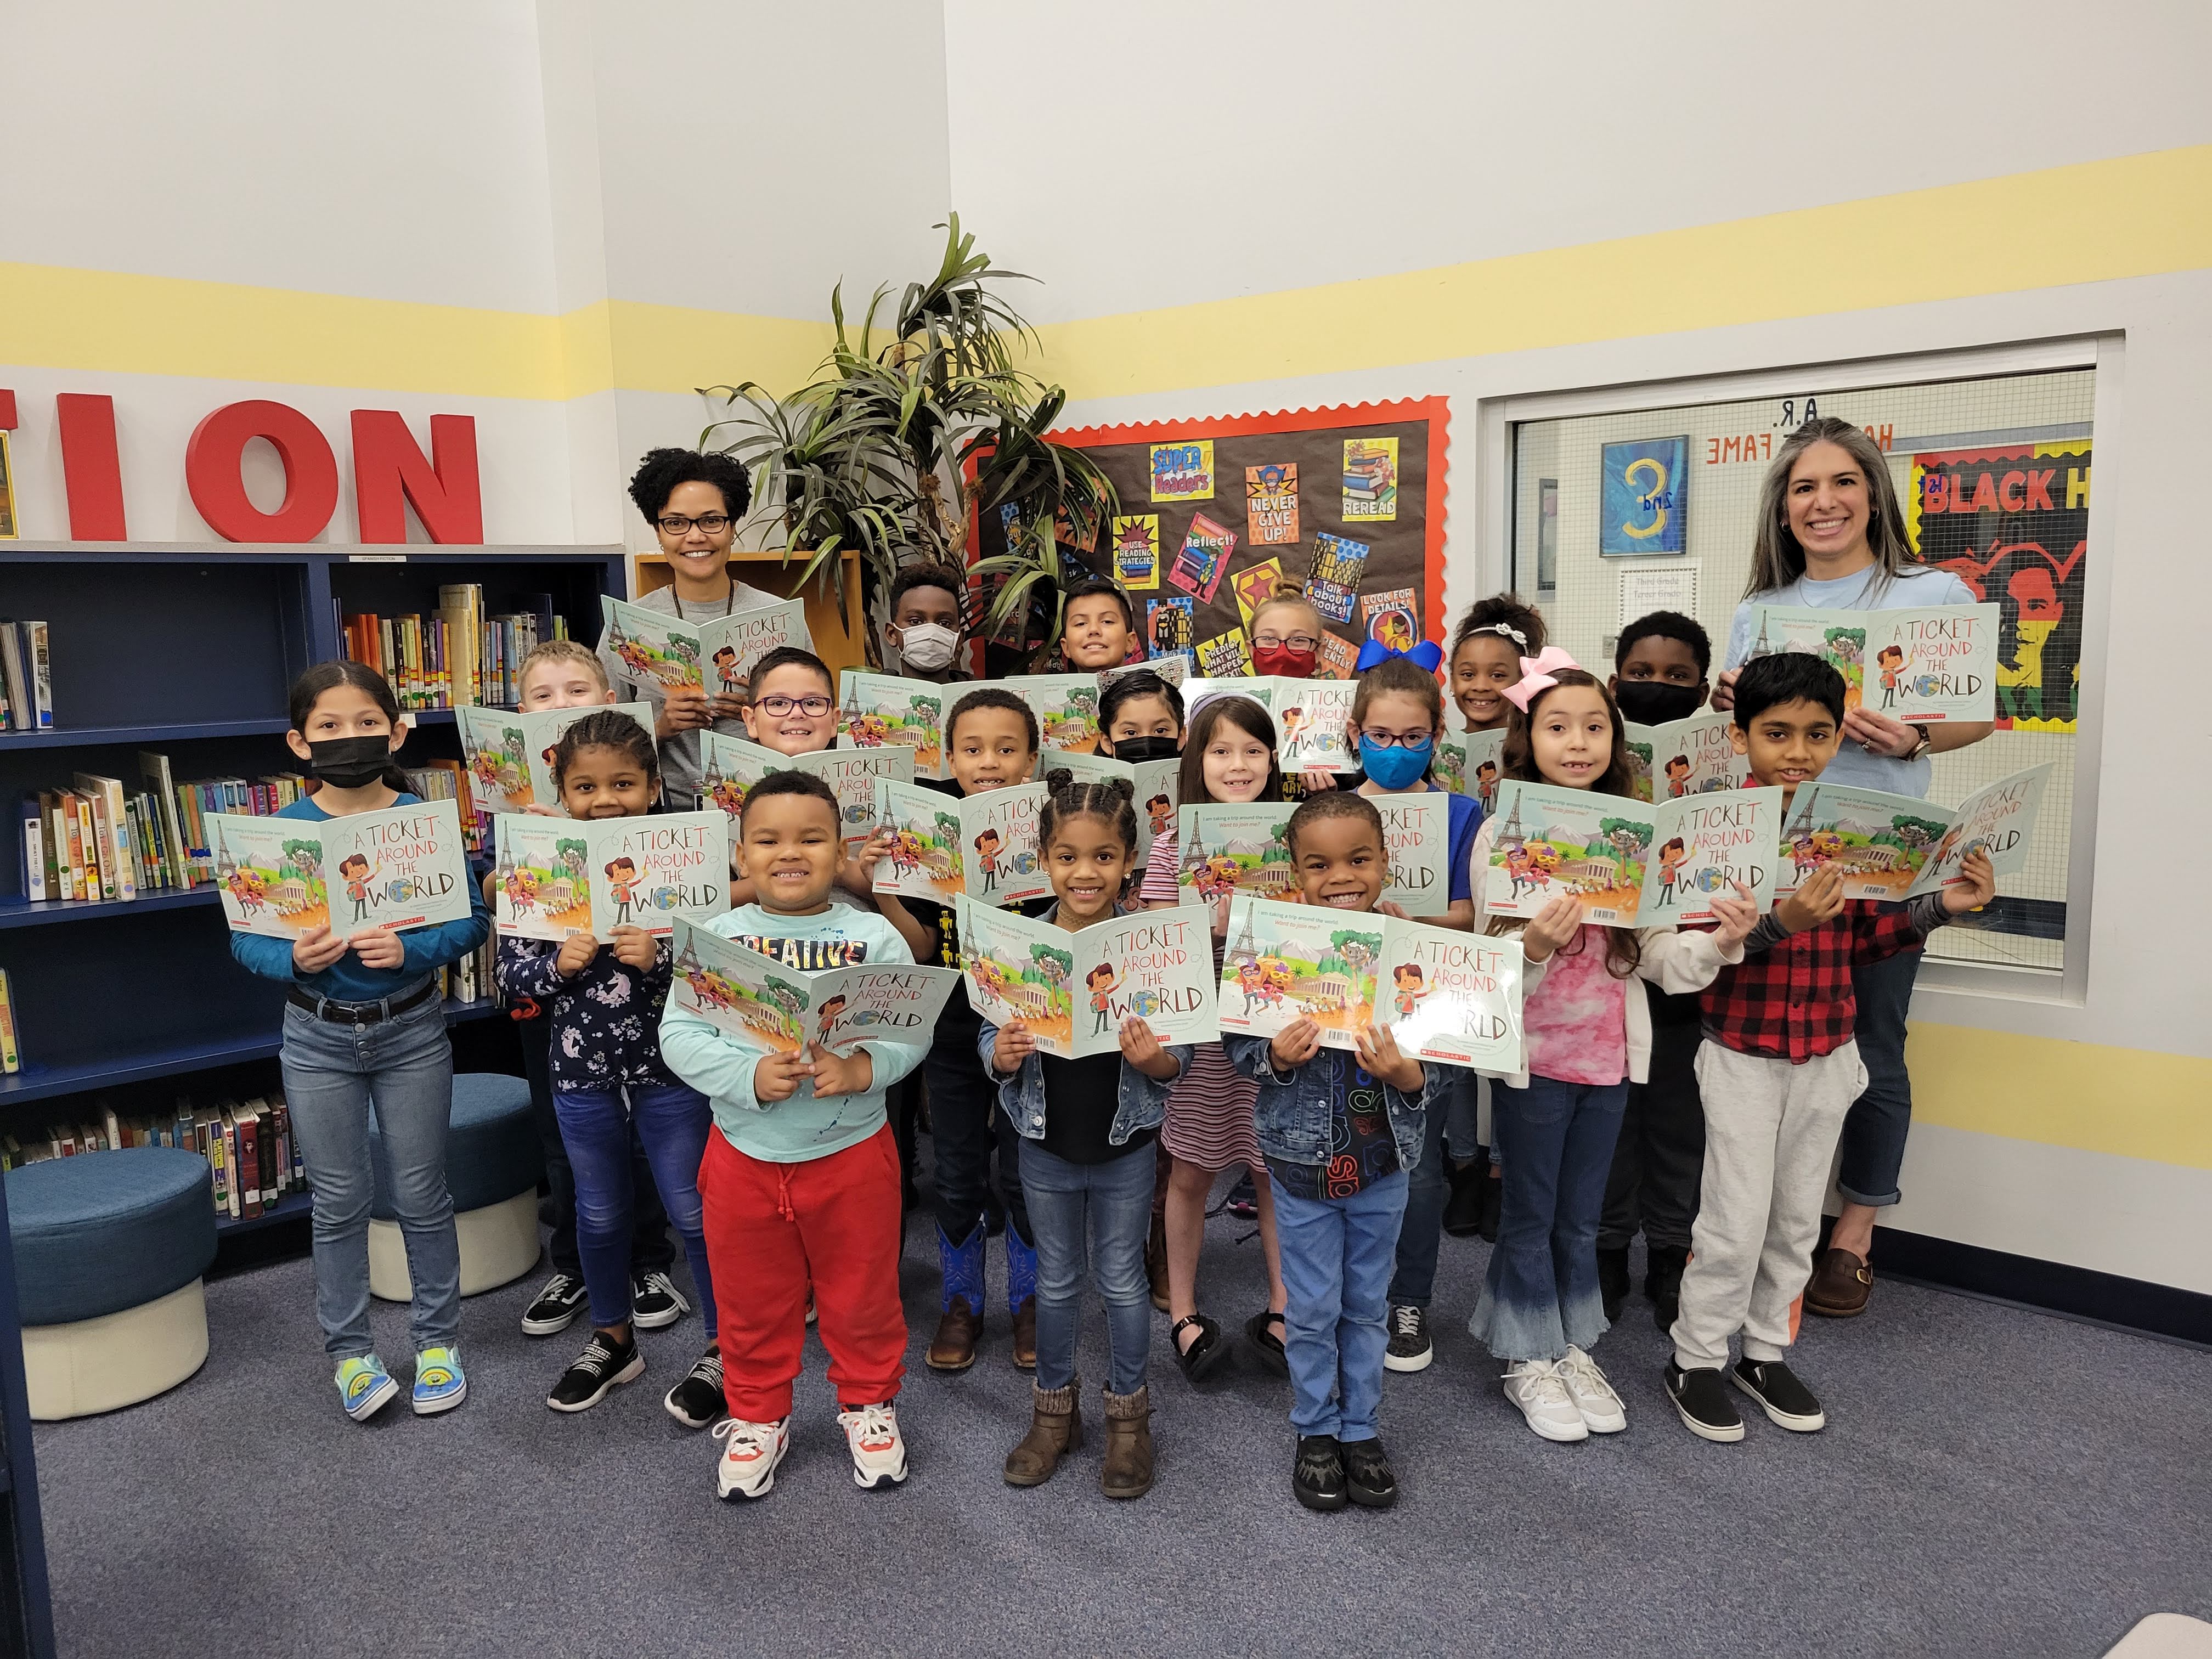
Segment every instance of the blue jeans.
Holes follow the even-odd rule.
[[[460,1261],[444,1159],[452,1108],[452,1052],[440,1000],[433,997],[391,1018],[362,1027],[330,1022],[289,1003],[283,1013],[281,1062],[286,1101],[312,1189],[312,1247],[318,1317],[329,1357],[337,1361],[373,1353],[368,1239],[375,1185],[368,1134],[373,1102],[412,1284],[410,1332],[416,1350],[455,1343],[459,1328]]]
[[[1470,1329],[1500,1359],[1557,1360],[1572,1346],[1587,1350],[1608,1328],[1597,1283],[1595,1243],[1609,1174],[1630,1085],[1626,1081],[1606,1086],[1572,1084],[1533,1076],[1526,1090],[1493,1082],[1493,1142],[1502,1157],[1500,1230]]]
[[[592,1091],[556,1091],[554,1099],[574,1181],[577,1247],[595,1327],[626,1325],[631,1316],[633,1187],[631,1152],[633,1133],[644,1148],[664,1209],[684,1242],[708,1338],[717,1333],[716,1310],[703,1238],[698,1174],[712,1121],[708,1102],[699,1091],[679,1084]]]
[[[577,1246],[574,1181],[555,1107],[550,1074],[550,1018],[541,1013],[538,1018],[514,1022],[522,1049],[525,1075],[531,1087],[534,1122],[543,1153],[550,1206],[549,1253],[554,1270],[581,1283],[583,1273]],[[653,1176],[632,1127],[631,1160],[633,1195],[631,1270],[634,1274],[665,1270],[674,1262],[674,1250],[667,1237],[667,1221],[654,1186]]]
[[[1899,1176],[1910,1127],[1912,1094],[1904,1050],[1911,1000],[1923,952],[1908,950],[1852,971],[1856,1006],[1855,1039],[1869,1078],[1866,1087],[1847,1114],[1841,1136],[1838,1188],[1844,1200],[1881,1208],[1900,1202]]]
[[[1449,1112],[1440,1109],[1427,1113],[1421,1161],[1410,1176],[1403,1223],[1395,1248],[1395,1269],[1387,1299],[1391,1305],[1430,1306],[1441,1243],[1443,1212],[1449,1194],[1449,1173],[1444,1152]]]
[[[1273,1183],[1282,1275],[1287,1292],[1285,1346],[1293,1389],[1291,1425],[1300,1436],[1333,1436],[1345,1442],[1376,1438],[1387,1334],[1387,1291],[1408,1196],[1408,1176],[1401,1170],[1346,1199],[1316,1200],[1290,1195],[1279,1182]]]
[[[1069,1164],[1033,1142],[1022,1152],[1021,1174],[1036,1253],[1036,1389],[1048,1391],[1067,1387],[1073,1379],[1081,1291],[1087,1257],[1106,1308],[1109,1340],[1109,1391],[1129,1395],[1144,1386],[1152,1335],[1149,1286],[1144,1262],[1157,1161],[1156,1144],[1149,1139],[1119,1157],[1098,1164]]]

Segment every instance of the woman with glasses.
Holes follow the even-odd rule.
[[[666,447],[648,452],[629,484],[629,494],[647,522],[653,526],[673,578],[671,585],[637,597],[632,603],[694,623],[720,618],[743,609],[777,603],[780,597],[736,580],[727,568],[737,526],[750,505],[750,484],[744,467],[726,455]],[[668,690],[650,680],[632,683],[637,696],[653,705],[665,807],[674,811],[696,809],[701,769],[698,732],[709,726],[729,736],[745,737],[741,699],[696,687]],[[601,650],[610,676],[628,677],[620,662]]]

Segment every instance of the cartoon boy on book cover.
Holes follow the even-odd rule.
[[[1095,966],[1086,976],[1085,984],[1091,994],[1091,1006],[1096,1018],[1093,1036],[1106,1033],[1110,1022],[1110,996],[1119,985],[1119,975],[1111,964],[1102,962]]]
[[[609,879],[609,894],[618,907],[617,927],[631,923],[638,874],[634,860],[625,856],[617,858],[605,866],[605,872]]]
[[[980,866],[984,876],[983,891],[987,895],[995,890],[999,856],[1003,846],[1002,839],[996,830],[987,828],[973,839]]]
[[[339,865],[339,872],[345,880],[348,896],[354,905],[353,922],[358,923],[367,920],[371,901],[370,884],[379,866],[372,867],[367,856],[357,852],[347,856]]]
[[[1420,999],[1426,995],[1428,988],[1424,982],[1424,971],[1419,963],[1400,963],[1393,969],[1393,975],[1395,989],[1394,1003],[1401,1019],[1409,1018],[1416,1012]]]

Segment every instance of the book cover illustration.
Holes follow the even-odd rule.
[[[1311,1018],[1320,1028],[1322,1045],[1348,1050],[1373,1019],[1383,927],[1390,917],[1276,902],[1240,893],[1231,900],[1224,960],[1217,996],[1217,1018],[1222,1031],[1273,1036],[1300,1018]]]
[[[1345,735],[1359,684],[1355,680],[1300,679],[1274,678],[1272,708],[1277,724],[1279,764],[1285,775],[1316,768],[1336,771],[1352,770],[1357,763]]]
[[[1156,674],[1171,684],[1181,687],[1188,678],[1186,659],[1181,656],[1151,658],[1140,656],[1133,661],[1097,671],[1097,680],[1102,696],[1117,678],[1144,672]]]
[[[1145,610],[1147,657],[1154,659],[1181,658],[1187,674],[1194,671],[1194,598],[1170,596],[1146,602]]]
[[[1910,894],[1939,890],[1962,879],[1961,866],[1966,855],[1978,849],[1988,854],[1996,877],[2016,874],[2025,865],[2054,763],[2044,763],[2006,777],[1969,794],[1950,815],[1952,821],[1937,842]]]
[[[1381,817],[1389,869],[1382,899],[1399,904],[1411,915],[1439,915],[1450,908],[1451,872],[1449,856],[1450,794],[1441,791],[1416,793],[1382,795],[1370,798]]]
[[[1246,466],[1245,471],[1248,520],[1247,545],[1295,544],[1300,538],[1297,490],[1299,469],[1295,462]]]
[[[1202,602],[1212,603],[1237,544],[1237,534],[1202,513],[1194,514],[1167,575],[1170,582]]]
[[[1488,937],[1385,917],[1376,975],[1377,992],[1385,1003],[1385,1019],[1402,1054],[1420,1059],[1502,1073],[1516,1073],[1524,1063],[1522,1008],[1523,955],[1518,939]]]
[[[1504,728],[1465,732],[1455,735],[1464,756],[1464,781],[1460,792],[1480,802],[1486,817],[1493,810],[1501,775],[1503,747],[1506,733]]]
[[[552,760],[559,742],[569,728],[586,716],[605,712],[622,713],[635,721],[649,736],[654,729],[654,718],[651,706],[644,702],[538,709],[507,718],[520,720],[528,773],[528,799],[520,805],[538,804],[559,808],[560,801],[552,771]]]
[[[1647,859],[1655,830],[1650,806],[1629,799],[1509,779],[1499,787],[1498,811],[1502,820],[1493,837],[1485,882],[1483,910],[1489,915],[1533,918],[1557,896],[1576,900],[1588,925],[1638,926]]]
[[[1158,514],[1116,516],[1110,520],[1115,573],[1125,590],[1133,592],[1158,590],[1159,574],[1159,518]]]
[[[495,930],[501,936],[559,940],[592,927],[590,851],[584,823],[533,815],[502,812],[494,817],[495,854],[494,907]]]
[[[821,778],[838,798],[842,839],[848,855],[870,837],[878,823],[875,784],[878,778],[910,785],[915,777],[915,751],[899,745],[862,750],[842,745],[803,756],[781,757],[785,767]]]
[[[708,728],[699,732],[701,769],[699,799],[703,807],[710,806],[723,811],[729,819],[729,833],[733,842],[738,838],[738,821],[747,793],[771,772],[789,768],[793,758],[748,739],[729,736]],[[872,786],[870,790],[870,820],[872,823]]]
[[[1716,897],[1741,898],[1735,884],[1743,884],[1759,911],[1771,909],[1779,861],[1776,854],[1782,812],[1782,793],[1778,786],[1686,796],[1652,805],[1653,839],[1638,918],[1638,926],[1698,925],[1717,920],[1711,903]]]
[[[605,629],[600,648],[617,659],[633,684],[659,685],[664,690],[679,686],[704,686],[699,630],[675,617],[602,595]]]
[[[1321,636],[1315,678],[1346,679],[1356,677],[1358,649],[1340,635],[1324,629]]]
[[[1184,805],[1176,814],[1178,844],[1177,887],[1193,900],[1211,905],[1239,892],[1269,899],[1283,899],[1297,888],[1295,867],[1287,842],[1287,825],[1293,803],[1271,803]]]
[[[739,696],[747,687],[753,665],[769,652],[787,647],[811,650],[812,643],[801,599],[790,599],[747,609],[699,623],[701,661],[712,667],[714,682],[710,689],[720,695]]]
[[[528,744],[519,713],[465,703],[455,707],[455,720],[473,795],[483,811],[493,813],[517,811],[538,802],[532,777]],[[542,804],[554,805],[550,794]]]
[[[1042,782],[1006,786],[967,797],[957,802],[965,894],[983,904],[1003,907],[1050,893],[1052,885],[1044,874],[1038,842],[1039,818],[1049,793]]]
[[[1622,723],[1623,747],[1628,759],[1632,779],[1631,796],[1637,800],[1648,803],[1655,799],[1653,773],[1658,729],[1624,720]]]
[[[1467,794],[1467,734],[1462,732],[1439,732],[1436,739],[1430,775],[1432,781],[1451,793]]]
[[[1149,447],[1151,503],[1210,501],[1214,495],[1214,457],[1212,440],[1156,444]]]
[[[1678,799],[1685,795],[1756,787],[1747,757],[1735,752],[1732,738],[1733,715],[1727,712],[1709,712],[1652,727],[1624,722],[1625,738],[1633,753],[1639,745],[1648,744],[1653,799]]]
[[[669,934],[678,915],[697,922],[727,912],[730,857],[729,819],[718,809],[697,811],[585,822],[592,934],[604,940],[619,926],[635,926],[658,935]]]
[[[877,865],[872,890],[948,905],[964,888],[965,870],[959,799],[916,784],[879,779],[875,786],[878,826],[895,832],[895,841],[890,854]]]
[[[464,919],[470,914],[470,888],[456,802],[450,799],[417,803],[322,821],[215,813],[205,815],[214,840],[215,872],[227,921],[234,930],[295,939],[307,929],[324,925],[347,934],[370,928],[405,929]]]
[[[2001,608],[1996,603],[1863,611],[1840,611],[1769,605],[1759,607],[1752,656],[1787,649],[1819,654],[1845,676],[1847,709],[1864,706],[1899,722],[1926,724],[1993,720],[1996,714],[1996,669]]]
[[[1342,443],[1341,518],[1345,520],[1395,521],[1397,515],[1397,490],[1399,473],[1399,441],[1395,436],[1345,439]]]
[[[1248,638],[1243,627],[1237,627],[1201,642],[1196,647],[1197,665],[1201,677],[1221,678],[1249,676],[1253,669]]]
[[[1042,750],[1096,751],[1099,735],[1100,686],[1095,672],[1076,672],[1055,675],[1021,675],[1005,678],[998,683],[1028,703],[1038,719]]]
[[[1409,651],[1421,636],[1416,594],[1411,587],[1360,595],[1361,621],[1367,637],[1397,653]]]
[[[1107,756],[1066,753],[1040,759],[1039,770],[1048,776],[1053,769],[1067,769],[1078,781],[1094,782],[1121,778],[1130,782],[1138,832],[1137,867],[1142,870],[1148,862],[1151,839],[1175,828],[1179,790],[1180,759],[1173,757],[1133,763],[1121,762]]]
[[[1070,933],[1052,922],[1022,917],[963,900],[958,915],[971,1004],[986,1020],[1000,1025],[1019,1018],[1043,1052],[1066,1059],[1119,1051],[1119,1025],[1129,1016],[1142,1018],[1162,1043],[1202,1042],[1218,1034],[1214,1018],[1211,924],[1206,909],[1194,905],[1129,912]]]
[[[276,817],[210,813],[204,815],[212,844],[213,872],[227,921],[231,930],[293,939],[311,928],[331,925],[323,844],[318,823]]]
[[[1243,624],[1249,629],[1257,608],[1273,596],[1276,586],[1285,580],[1280,556],[1271,556],[1231,573],[1229,580]]]
[[[1951,814],[1921,799],[1817,781],[1800,785],[1780,835],[1776,896],[1787,896],[1816,870],[1832,865],[1842,872],[1846,899],[1900,900],[1913,888],[1937,842],[1951,825]]]
[[[945,689],[934,684],[892,676],[844,669],[840,674],[838,738],[844,745],[859,750],[896,746],[912,750],[915,776],[940,779],[948,775],[944,756],[943,717],[946,705]]]
[[[674,930],[672,1000],[740,1042],[765,1054],[793,1052],[804,1044],[834,1051],[845,1045],[874,1038],[924,1045],[960,975],[950,969],[902,963],[855,966],[807,974],[684,920]]]
[[[1307,594],[1324,619],[1344,625],[1352,623],[1357,598],[1372,544],[1328,532],[1316,532],[1306,589]]]

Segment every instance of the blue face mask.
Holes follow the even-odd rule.
[[[1415,750],[1398,744],[1387,747],[1377,746],[1363,735],[1359,739],[1358,750],[1362,769],[1368,779],[1384,790],[1395,791],[1409,788],[1423,777],[1431,759],[1432,741]]]

